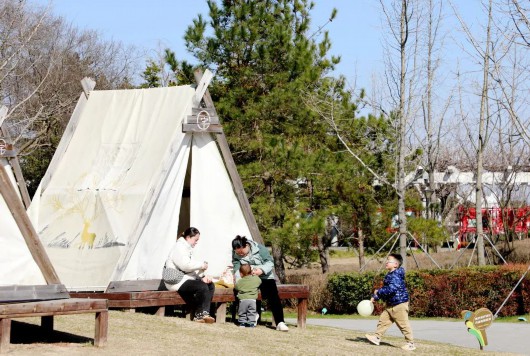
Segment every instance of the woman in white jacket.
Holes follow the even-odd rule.
[[[175,284],[171,284],[165,281],[166,289],[174,291],[178,291],[187,304],[191,305],[195,311],[194,321],[204,323],[212,323],[216,320],[210,316],[210,309],[215,287],[210,277],[204,275],[204,271],[208,268],[208,263],[194,258],[194,249],[200,237],[200,232],[195,227],[189,227],[181,234],[176,243],[172,248],[166,261],[166,268],[176,268],[184,273],[181,280]]]

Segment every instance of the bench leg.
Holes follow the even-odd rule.
[[[220,323],[224,324],[226,320],[227,303],[225,302],[221,302],[219,303],[218,303],[216,311],[216,323]]]
[[[156,316],[165,316],[165,306],[160,306],[155,313]]]
[[[7,319],[3,318],[4,319],[0,319],[0,353],[4,353],[8,351],[10,343],[11,321],[11,319]]]
[[[94,346],[99,347],[103,346],[107,343],[108,323],[108,311],[104,311],[100,312],[97,312],[95,318],[95,329]]]
[[[307,299],[298,298],[298,317],[297,324],[298,328],[302,328],[302,329],[306,327],[307,311],[308,302]]]
[[[54,328],[54,317],[53,315],[51,316],[42,316],[41,319],[41,327],[47,331],[52,331]]]

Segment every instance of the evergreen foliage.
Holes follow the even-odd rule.
[[[382,117],[356,118],[357,106],[346,89],[344,78],[335,79],[330,75],[341,58],[328,55],[331,44],[327,31],[310,33],[312,3],[304,0],[248,1],[226,1],[218,2],[209,0],[209,22],[199,15],[188,28],[185,35],[187,49],[197,58],[200,66],[216,71],[216,79],[210,89],[229,141],[236,162],[260,229],[267,243],[280,248],[294,266],[303,265],[315,257],[310,251],[316,240],[326,234],[326,218],[336,214],[343,223],[341,232],[348,237],[361,230],[370,235],[374,214],[381,203],[378,199],[386,199],[394,192],[384,189],[374,193],[373,177],[346,153],[337,136],[314,110],[310,109],[304,99],[308,92],[330,99],[341,115],[342,131],[354,148],[366,162],[379,172],[387,171],[393,134],[391,125]],[[331,22],[336,14],[334,9],[330,17]]]
[[[216,70],[216,81],[211,90],[235,159],[260,228],[267,242],[280,247],[303,264],[314,236],[322,231],[323,214],[315,214],[327,190],[331,188],[325,176],[333,164],[330,160],[334,155],[327,144],[336,140],[327,134],[327,127],[299,98],[304,89],[317,86],[340,60],[327,54],[331,43],[326,33],[318,43],[311,39],[309,31],[311,5],[306,1],[283,0],[279,1],[238,1],[208,2],[211,20],[208,24],[200,15],[188,29],[185,36],[187,47],[199,61],[201,66]]]

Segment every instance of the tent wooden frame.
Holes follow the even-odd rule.
[[[53,319],[55,315],[67,315],[85,313],[95,313],[95,327],[94,346],[103,346],[107,341],[108,319],[108,305],[106,299],[87,299],[71,298],[66,289],[61,283],[30,220],[25,207],[13,185],[4,166],[0,164],[0,193],[16,223],[34,260],[38,266],[47,284],[42,286],[36,285],[23,286],[19,285],[0,287],[0,353],[9,351],[11,328],[11,320],[15,318],[34,317],[41,317],[41,325],[44,329],[53,330]],[[23,198],[27,192],[15,151],[10,145],[0,157],[9,159],[9,162],[14,170],[18,188]],[[7,138],[7,131],[2,124],[2,134]],[[19,174],[15,173],[18,168]]]
[[[251,233],[256,242],[263,244],[263,240],[257,225],[257,223],[253,214],[240,177],[237,171],[237,169],[225,135],[220,124],[218,129],[215,124],[211,126],[202,132],[210,132],[214,133],[224,161],[235,191],[238,200]],[[208,89],[206,87],[202,98],[202,102],[198,103],[199,109],[203,109],[199,106],[203,104],[205,109],[211,112],[213,117],[217,118],[218,116],[212,99]],[[196,82],[200,84],[203,77],[202,71],[200,69],[194,72]],[[185,132],[186,127],[183,126],[183,131]]]

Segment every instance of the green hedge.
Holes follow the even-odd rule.
[[[527,271],[527,266],[517,265],[493,266],[462,268],[454,270],[415,270],[406,272],[406,281],[410,296],[410,315],[418,317],[459,317],[462,310],[475,310],[484,306],[495,313],[521,277]],[[331,296],[330,304],[325,306],[331,313],[340,314],[351,314],[356,313],[356,306],[362,299],[369,299],[373,289],[381,287],[385,272],[369,272],[361,274],[357,273],[333,274],[328,279],[327,288]],[[512,295],[499,313],[499,316],[509,316],[526,314],[530,312],[530,272]],[[376,303],[376,312],[379,313],[385,306],[381,303]]]

